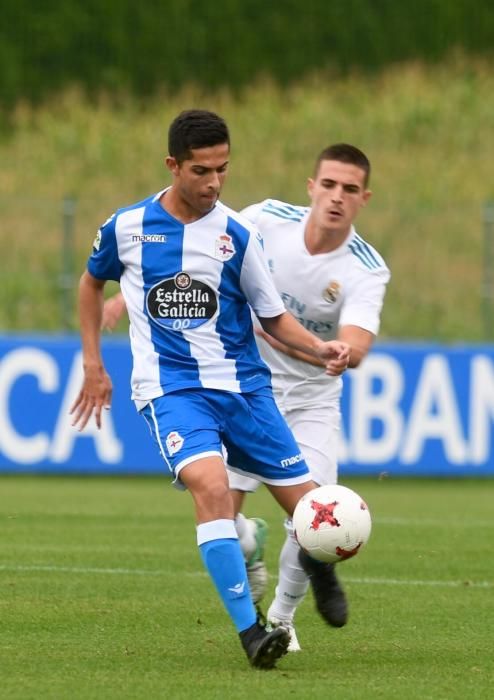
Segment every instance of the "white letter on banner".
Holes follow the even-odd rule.
[[[472,359],[471,372],[470,403],[470,459],[475,464],[481,464],[486,462],[489,458],[491,446],[491,432],[494,426],[494,369],[492,359],[487,356],[478,355]]]
[[[47,393],[56,391],[59,385],[58,367],[49,354],[36,348],[23,348],[12,351],[5,356],[0,364],[0,449],[11,460],[22,464],[37,463],[46,458],[49,445],[49,436],[41,431],[31,436],[23,436],[17,433],[11,422],[9,412],[9,398],[12,387],[19,377],[26,375],[31,375],[37,378],[40,390]],[[29,396],[25,396],[24,401],[29,405]]]
[[[82,358],[80,352],[75,355],[55,429],[53,442],[50,452],[50,456],[53,462],[60,463],[69,459],[72,453],[75,440],[84,437],[93,437],[95,444],[95,448],[100,460],[107,463],[116,463],[121,460],[123,452],[123,446],[116,436],[110,412],[105,410],[102,413],[102,428],[98,430],[93,416],[81,434],[71,424],[71,418],[69,411],[79,392],[83,381]]]
[[[438,439],[443,441],[446,458],[454,464],[461,464],[465,462],[467,457],[466,445],[462,433],[462,427],[451,379],[448,363],[444,356],[437,354],[431,354],[425,358],[418,386],[410,414],[408,430],[406,435],[401,457],[403,463],[412,463],[418,461],[423,452],[424,442],[428,439]]]
[[[352,393],[350,426],[353,461],[364,463],[377,463],[389,461],[396,455],[403,432],[403,418],[398,404],[403,392],[403,370],[394,358],[382,354],[372,353],[365,360],[360,367],[352,372]],[[379,437],[371,438],[372,421],[379,421],[382,425],[382,433]],[[382,389],[379,394],[372,393],[372,383],[377,380],[382,383]]]

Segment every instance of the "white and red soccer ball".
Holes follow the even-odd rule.
[[[297,504],[293,516],[293,527],[296,538],[302,549],[315,559],[328,563],[341,561],[355,556],[367,542],[370,536],[372,524],[370,512],[365,502],[356,492],[342,485],[324,485],[305,494]]]

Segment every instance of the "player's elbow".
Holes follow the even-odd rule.
[[[363,360],[367,354],[367,350],[364,350],[356,348],[352,348],[351,351],[348,367],[353,369],[358,368]]]

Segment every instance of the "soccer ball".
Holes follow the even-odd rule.
[[[372,524],[369,510],[363,499],[355,491],[341,485],[324,485],[305,494],[297,504],[293,516],[294,533],[301,548],[316,560],[329,563],[348,559],[356,555],[369,539]]]

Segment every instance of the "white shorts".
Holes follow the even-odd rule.
[[[339,408],[335,405],[329,405],[323,408],[309,408],[286,410],[281,411],[293,433],[308,466],[313,480],[320,485],[337,483],[337,459],[341,418]],[[241,491],[252,492],[256,490],[261,482],[257,480],[228,470],[230,488]]]

